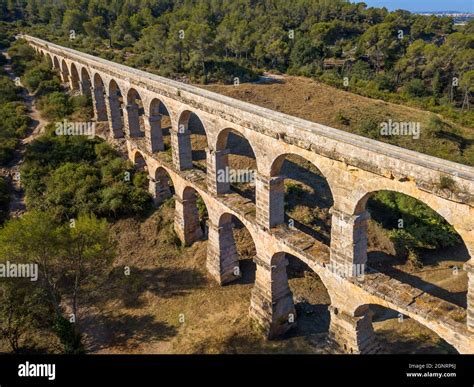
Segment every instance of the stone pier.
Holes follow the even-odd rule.
[[[95,86],[97,87],[91,87],[91,91],[92,99],[94,110],[94,120],[101,122],[108,121],[107,109],[105,100],[104,89],[101,87]]]
[[[284,176],[268,177],[260,175],[262,174],[257,174],[255,182],[256,184],[256,190],[257,222],[265,229],[269,229],[278,225],[284,223],[284,196],[285,192],[284,185]]]
[[[114,138],[119,138],[123,137],[123,127],[121,110],[120,105],[119,98],[117,94],[113,95],[107,95],[106,101],[108,102],[106,104],[108,120],[110,124],[112,133]]]
[[[177,170],[183,171],[184,170],[193,168],[192,160],[191,133],[189,130],[177,130],[173,128],[171,130],[171,142],[172,150],[173,164]]]
[[[470,331],[474,333],[474,260],[471,258],[468,262],[464,264],[464,270],[466,270],[468,274],[468,280],[467,301],[467,326]]]
[[[345,352],[352,354],[371,354],[379,352],[380,348],[375,336],[372,323],[372,313],[367,305],[360,309],[357,316],[346,311],[341,307],[337,307],[334,303],[329,307],[330,313],[330,337],[338,343],[343,348]]]
[[[208,233],[207,256],[207,261],[206,266],[209,273],[221,285],[231,282],[241,277],[239,265],[239,259],[233,233],[233,228],[232,217],[224,215],[220,222],[219,226],[210,221],[208,223],[209,229]]]
[[[367,260],[367,251],[368,239],[367,235],[368,221],[371,217],[367,210],[357,215],[348,215],[331,207],[332,220],[331,227],[331,240],[330,261],[334,268],[345,273],[349,276],[355,275],[362,272],[365,267]]]
[[[251,294],[250,316],[260,331],[267,337],[271,339],[279,336],[283,334],[296,324],[296,312],[294,306],[292,293],[289,287],[286,269],[288,262],[284,254],[279,254],[273,258],[271,266],[266,263],[269,260],[256,257],[254,260],[257,266],[255,284]]]
[[[135,137],[142,137],[142,132],[140,131],[139,108],[137,104],[126,104],[123,109],[123,118],[125,126],[125,134],[130,137],[134,138]]]
[[[228,161],[229,149],[219,150],[213,151],[208,148],[206,149],[207,161],[207,182],[209,189],[209,191],[216,195],[230,193],[230,185],[228,169]]]
[[[173,196],[172,190],[171,188],[169,179],[165,170],[158,170],[156,173],[156,178],[149,177],[149,191],[153,198],[155,205],[159,205],[165,201]]]
[[[161,125],[161,115],[157,115],[155,116],[144,116],[145,136],[146,140],[146,144],[147,150],[151,153],[162,151],[165,149],[164,146],[162,130]]]
[[[200,240],[203,236],[203,232],[200,225],[198,209],[196,205],[196,198],[182,199],[175,194],[175,214],[174,229],[182,243],[186,246],[192,245],[195,241]]]

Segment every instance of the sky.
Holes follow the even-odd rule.
[[[412,12],[429,11],[444,11],[449,10],[474,13],[474,0],[360,0],[352,2],[358,2],[362,1],[370,7],[385,7],[389,10],[404,9]]]

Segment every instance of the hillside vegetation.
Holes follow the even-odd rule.
[[[202,86],[209,90],[274,110],[374,139],[416,151],[464,164],[474,166],[474,129],[461,126],[440,118],[435,114],[418,109],[374,99],[368,98],[301,77],[286,76],[282,79],[268,84],[242,84],[237,86],[217,85]],[[412,122],[420,124],[420,135],[418,139],[408,135],[388,136],[382,135],[380,129],[383,122],[390,121],[397,122]]]
[[[159,73],[164,76],[204,83],[214,82],[233,83],[236,77],[242,82],[254,79],[263,71],[275,71],[315,78],[326,83],[368,96],[405,103],[438,112],[464,125],[473,127],[474,116],[468,105],[474,86],[474,20],[463,27],[455,26],[450,17],[422,16],[401,10],[390,12],[383,8],[368,8],[365,3],[353,3],[343,0],[302,0],[291,2],[284,0],[242,0],[221,2],[210,0],[177,1],[125,0],[118,1],[88,0],[77,2],[59,0],[52,3],[29,0],[18,2],[0,0],[0,20],[15,23],[17,31],[28,32],[41,38],[80,49],[102,57]]]

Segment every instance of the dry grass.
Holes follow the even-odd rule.
[[[311,272],[300,262],[290,257],[288,269],[289,284],[293,294],[298,317],[298,326],[281,339],[269,341],[265,340],[253,329],[248,317],[248,309],[255,276],[255,267],[251,259],[255,254],[255,249],[249,233],[237,224],[235,228],[235,239],[237,243],[243,277],[235,283],[220,287],[209,277],[205,268],[206,250],[206,241],[201,241],[188,248],[180,247],[172,230],[174,210],[172,200],[144,220],[132,219],[121,220],[112,225],[112,233],[117,241],[118,254],[112,274],[97,294],[89,294],[82,301],[83,307],[80,314],[80,328],[84,333],[87,353],[168,353],[324,353],[341,353],[340,348],[328,339],[329,316],[328,307],[330,300],[325,287],[317,275]],[[396,315],[389,318],[377,319],[374,325],[377,336],[386,351],[402,353],[413,352],[445,352],[447,347],[435,334],[410,319],[399,325]],[[35,351],[61,352],[57,341],[51,334],[41,335],[35,333],[29,340]],[[125,276],[125,267],[130,267],[130,276]],[[7,352],[8,348],[3,343],[0,352]]]
[[[263,84],[242,84],[238,86],[216,85],[200,86],[212,91],[277,111],[347,131],[366,136],[438,157],[469,165],[474,165],[474,129],[461,127],[446,123],[445,129],[446,133],[436,133],[430,125],[430,118],[432,113],[413,108],[386,102],[381,100],[372,99],[338,89],[312,80],[308,78],[285,76],[281,83]],[[390,120],[400,122],[420,122],[421,130],[421,136],[418,140],[408,136],[378,136],[380,123]]]
[[[236,229],[235,236],[241,258],[242,279],[236,283],[221,287],[208,277],[205,267],[206,241],[198,242],[188,249],[175,246],[171,233],[173,210],[170,206],[157,211],[148,219],[143,222],[130,219],[117,222],[113,227],[113,232],[117,235],[119,255],[115,265],[119,274],[125,266],[129,266],[138,279],[132,281],[133,285],[120,290],[113,284],[108,285],[97,299],[91,300],[82,326],[87,333],[87,349],[95,353],[257,353],[329,352],[336,350],[333,345],[329,347],[320,331],[306,337],[300,333],[293,333],[285,339],[276,341],[265,341],[253,331],[248,318],[248,310],[255,269],[249,258],[255,254],[253,243],[245,229]],[[316,281],[310,289],[316,289],[322,286],[319,280],[297,278],[292,281],[292,285],[302,281]],[[311,316],[317,324],[319,316]],[[324,345],[314,347],[315,341]]]
[[[95,353],[339,353],[340,349],[333,343],[326,341],[329,324],[329,313],[327,309],[330,299],[323,284],[315,274],[308,271],[302,264],[290,259],[289,274],[290,287],[293,292],[298,315],[298,327],[279,340],[267,341],[261,338],[251,325],[248,318],[248,310],[255,268],[250,259],[255,255],[253,243],[247,230],[236,227],[235,236],[240,256],[243,278],[235,283],[220,287],[208,276],[205,268],[206,242],[201,241],[188,248],[177,247],[172,230],[173,209],[171,201],[167,206],[158,210],[143,222],[133,219],[123,220],[114,225],[112,231],[117,236],[119,256],[115,264],[117,273],[121,274],[125,265],[129,266],[136,277],[131,286],[116,287],[117,278],[113,278],[98,298],[91,299],[81,326],[86,330],[86,342],[88,351]],[[421,349],[436,352],[439,344],[435,335],[421,326],[419,332],[428,332],[430,339],[427,344],[425,337],[406,338],[406,332],[398,330],[398,325],[385,326],[381,329],[375,327],[382,341],[393,340],[401,335],[401,342],[419,342]],[[419,328],[411,322],[411,335],[415,335]],[[405,351],[402,344],[399,351]]]

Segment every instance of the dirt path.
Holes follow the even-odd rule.
[[[13,160],[5,167],[0,168],[0,175],[5,176],[10,183],[11,191],[11,199],[9,213],[10,218],[15,218],[21,216],[26,210],[24,192],[21,186],[20,170],[27,144],[31,142],[36,138],[43,133],[45,127],[48,122],[41,118],[40,113],[35,105],[35,97],[19,82],[19,84],[22,88],[21,96],[27,108],[27,114],[30,119],[28,130],[26,137],[21,140],[20,145],[16,151]],[[16,74],[12,70],[10,58],[7,52],[3,50],[1,54],[7,58],[8,62],[3,67],[9,78],[15,81],[17,78]]]

